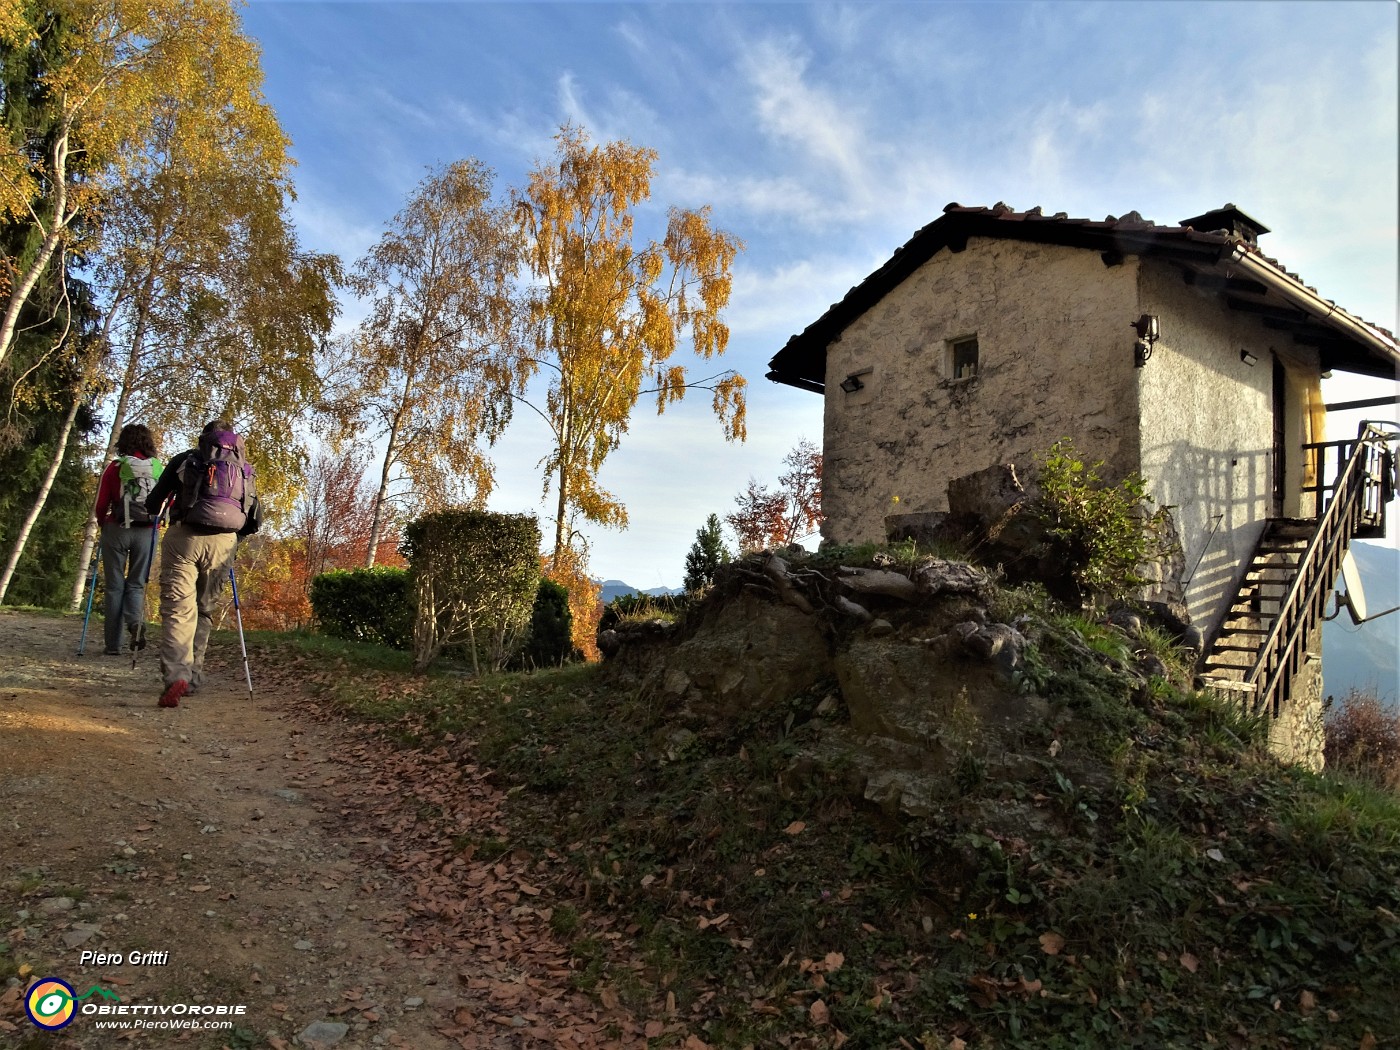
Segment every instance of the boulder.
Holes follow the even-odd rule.
[[[1018,510],[1030,497],[1018,478],[1013,463],[1002,463],[949,481],[947,488],[950,517],[961,519],[977,519],[988,524],[1003,521]]]
[[[812,688],[830,669],[829,644],[818,620],[789,604],[772,602],[748,590],[712,609],[692,635],[679,642],[649,649],[653,666],[644,683],[700,718],[730,718],[764,705],[782,704]]]
[[[983,599],[991,592],[992,580],[984,570],[967,563],[950,561],[938,558],[929,558],[920,563],[913,572],[913,584],[917,593],[927,598],[934,598],[945,595],[963,595]]]
[[[855,568],[843,566],[838,569],[838,582],[847,589],[862,594],[870,594],[893,598],[903,602],[912,602],[918,594],[915,582],[903,573],[886,569]]]
[[[948,513],[943,511],[928,512],[914,512],[891,514],[884,518],[885,533],[890,544],[913,540],[919,547],[926,548],[948,541],[951,537],[945,527]]]

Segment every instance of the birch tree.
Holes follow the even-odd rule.
[[[350,340],[349,351],[358,375],[344,386],[332,406],[341,423],[340,436],[383,441],[384,452],[379,472],[366,564],[373,566],[397,481],[409,481],[420,510],[433,510],[452,504],[481,507],[493,486],[493,465],[481,447],[498,437],[509,418],[507,391],[518,364],[511,335],[510,279],[518,263],[518,237],[506,211],[491,202],[492,172],[475,159],[464,159],[433,171],[417,186],[378,242],[357,265],[348,283],[370,302],[370,313]]]
[[[39,48],[47,32],[61,36],[61,47],[38,74],[43,90],[55,107],[58,117],[43,139],[21,137],[6,144],[0,161],[2,217],[31,227],[33,250],[4,259],[0,279],[0,366],[11,353],[20,312],[60,246],[73,247],[85,219],[98,213],[106,196],[123,180],[141,150],[133,148],[157,122],[169,96],[192,95],[213,84],[220,90],[200,111],[189,111],[184,131],[191,156],[199,156],[205,146],[212,155],[228,127],[222,117],[237,111],[245,133],[276,126],[270,110],[263,104],[256,46],[242,34],[238,18],[228,0],[49,0],[44,4],[8,4],[0,13],[0,47]]]
[[[709,209],[670,208],[664,238],[655,242],[634,236],[634,212],[649,199],[655,152],[620,141],[593,146],[583,130],[566,124],[557,135],[557,160],[533,170],[524,189],[513,193],[515,215],[527,239],[526,259],[533,282],[525,313],[531,355],[518,374],[513,396],[543,419],[552,432],[554,450],[542,460],[545,496],[555,491],[553,559],[560,562],[571,543],[575,517],[607,527],[626,527],[627,508],[597,480],[604,461],[620,444],[636,404],[643,395],[654,395],[658,415],[692,389],[707,389],[727,440],[745,438],[745,379],[731,369],[696,379],[671,359],[684,341],[701,361],[723,355],[730,331],[720,316],[730,297],[732,263],[743,246],[736,237],[713,227]],[[528,381],[542,369],[550,375],[543,406],[525,397]]]

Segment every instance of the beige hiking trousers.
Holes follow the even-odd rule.
[[[182,523],[174,523],[167,529],[161,544],[160,588],[162,628],[160,648],[161,673],[166,686],[182,680],[197,688],[202,682],[205,652],[212,628],[212,614],[236,550],[237,537],[234,532],[203,534],[195,532]]]

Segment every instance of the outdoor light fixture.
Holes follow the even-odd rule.
[[[1252,367],[1257,364],[1257,357],[1248,351],[1242,349],[1240,352],[1240,360],[1248,366]]]
[[[848,394],[861,390],[865,385],[859,376],[869,374],[869,369],[864,372],[854,373],[849,375],[839,384],[841,389]]]
[[[1151,357],[1155,343],[1159,337],[1158,318],[1154,315],[1143,314],[1136,322],[1129,323],[1134,328],[1138,336],[1134,344],[1134,361],[1135,367],[1142,368]]]

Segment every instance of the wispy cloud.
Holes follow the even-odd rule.
[[[874,152],[861,131],[864,122],[858,110],[831,90],[815,84],[806,74],[809,59],[799,42],[790,37],[769,36],[755,42],[741,57],[740,68],[753,89],[752,104],[761,128],[782,144],[795,149],[804,159],[815,179],[825,181],[827,194],[835,193],[849,205],[862,206],[868,199],[870,175],[868,164]]]

